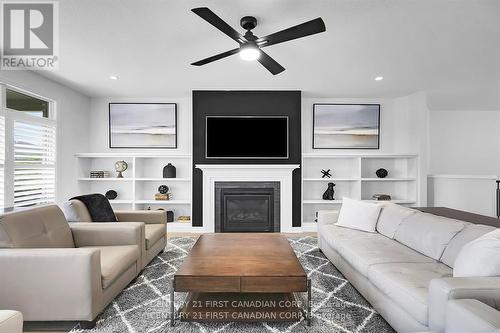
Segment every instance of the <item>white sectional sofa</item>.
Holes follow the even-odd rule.
[[[23,333],[23,318],[22,313],[18,311],[8,310],[0,310],[0,333]]]
[[[472,224],[467,222],[445,218],[392,204],[384,204],[378,217],[375,232],[366,232],[336,225],[338,211],[320,211],[318,217],[318,237],[320,249],[325,255],[388,322],[397,332],[417,332],[430,330],[441,333],[445,331],[447,306],[450,299],[476,299],[495,308],[500,308],[500,277],[453,277],[453,269],[456,258],[464,245],[496,229],[490,226]]]

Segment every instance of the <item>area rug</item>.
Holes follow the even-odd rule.
[[[318,249],[316,237],[309,236],[305,237],[290,237],[289,241],[312,282],[312,324],[309,328],[304,321],[283,323],[255,323],[249,324],[233,323],[206,324],[177,322],[175,327],[170,327],[169,314],[170,300],[169,302],[170,282],[174,274],[196,241],[196,237],[182,237],[170,238],[165,252],[155,258],[144,270],[134,283],[128,286],[105,310],[99,317],[95,328],[91,330],[82,330],[76,327],[70,333],[88,333],[93,332],[112,333],[117,332],[158,333],[166,332],[193,333],[288,333],[311,332],[316,333],[351,332],[390,333],[395,332],[385,321],[329,261],[325,257]],[[182,294],[178,294],[176,300],[180,305]]]

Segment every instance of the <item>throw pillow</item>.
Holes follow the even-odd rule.
[[[466,244],[460,251],[454,264],[453,277],[483,277],[500,276],[500,229],[496,229]]]
[[[344,197],[343,202],[336,225],[349,228],[375,233],[376,224],[381,210],[381,205],[373,203],[359,201]]]

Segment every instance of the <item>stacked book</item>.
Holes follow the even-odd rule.
[[[155,196],[155,200],[171,200],[172,198],[172,194],[170,193],[163,194],[159,193],[156,193]]]
[[[180,222],[184,222],[185,223],[190,222],[191,219],[190,216],[186,216],[182,215],[178,217],[178,221]]]
[[[109,171],[93,170],[94,171],[90,171],[90,178],[109,178],[110,176],[110,175]]]

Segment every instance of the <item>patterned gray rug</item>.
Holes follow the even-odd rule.
[[[104,333],[125,332],[150,333],[172,332],[187,333],[224,333],[228,332],[273,333],[286,333],[313,332],[317,333],[350,332],[390,333],[395,332],[385,321],[324,256],[318,249],[316,237],[309,236],[298,238],[288,238],[299,259],[312,281],[312,308],[313,318],[311,327],[307,327],[304,321],[292,323],[256,323],[252,324],[232,323],[217,324],[177,323],[175,327],[170,327],[169,318],[169,294],[171,278],[196,241],[196,237],[182,237],[169,239],[166,251],[152,261],[134,283],[127,287],[105,310],[100,316],[94,329],[85,331],[75,328],[70,332],[100,332]],[[177,307],[181,304],[181,293],[176,298]]]

